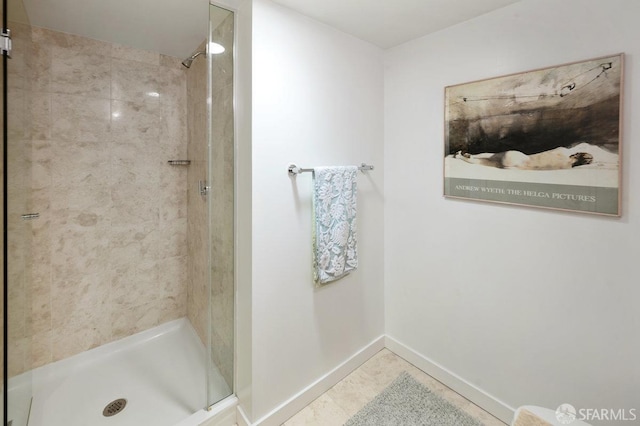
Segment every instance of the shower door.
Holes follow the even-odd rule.
[[[2,381],[2,395],[3,399],[0,416],[2,418],[3,424],[7,425],[7,417],[5,417],[6,409],[5,411],[7,390],[5,377],[7,376],[5,348],[6,333],[5,322],[5,316],[6,308],[5,304],[6,282],[5,265],[4,256],[6,248],[6,238],[4,230],[6,226],[5,216],[6,202],[4,182],[5,182],[5,172],[6,166],[5,161],[6,133],[5,129],[6,117],[5,111],[6,87],[6,75],[5,71],[6,67],[6,56],[3,52],[2,63],[0,70],[0,88],[2,91],[2,99],[0,102],[0,124],[2,127],[2,183],[3,189],[2,193],[3,205],[0,211],[0,218],[3,224],[3,240],[1,252],[2,256],[2,291],[0,294],[0,305],[3,334],[2,341],[2,371],[1,375]],[[3,30],[6,26],[6,1],[2,0],[1,19],[1,24]]]
[[[235,12],[210,4],[210,27],[208,43],[208,129],[208,168],[207,172],[208,190],[207,196],[210,237],[208,242],[210,262],[209,271],[209,309],[208,352],[209,372],[207,392],[207,402],[210,406],[233,393],[234,359],[235,245],[235,165],[234,98],[234,40]]]
[[[30,211],[32,195],[30,121],[31,87],[28,64],[29,47],[31,40],[31,28],[21,0],[6,0],[3,6],[2,29],[9,29],[12,40],[11,59],[4,52],[2,82],[3,104],[2,113],[3,121],[3,225],[4,229],[3,254],[3,320],[4,328],[3,351],[3,392],[4,422],[13,426],[27,426],[32,397],[31,366],[33,337],[30,318],[31,306],[31,270],[32,254],[31,239],[32,227],[37,223],[38,213]]]

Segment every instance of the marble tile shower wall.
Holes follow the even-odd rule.
[[[33,28],[32,104],[33,208],[42,215],[33,228],[34,261],[32,306],[33,350],[32,367],[41,366],[186,315],[187,234],[187,171],[185,167],[169,166],[166,160],[187,158],[186,74],[178,59],[153,53],[39,28]]]
[[[187,183],[188,227],[188,275],[187,298],[187,312],[188,318],[203,343],[207,344],[206,333],[209,295],[207,294],[209,277],[208,272],[208,235],[202,232],[197,232],[198,229],[207,229],[208,215],[206,198],[202,197],[198,190],[198,181],[207,179],[207,143],[197,143],[197,141],[207,141],[207,62],[203,55],[194,60],[187,72],[188,157],[191,161],[188,171]],[[205,50],[205,40],[198,46],[197,51]]]

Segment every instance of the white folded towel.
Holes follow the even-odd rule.
[[[314,279],[316,285],[322,285],[341,278],[357,268],[358,264],[357,249],[357,231],[356,210],[357,188],[356,182],[358,168],[354,166],[342,167],[320,167],[314,168],[313,177],[314,186],[313,207],[314,218],[313,251]]]

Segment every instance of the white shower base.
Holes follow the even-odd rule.
[[[28,426],[138,426],[142,425],[171,426],[179,423],[206,405],[206,351],[187,318],[182,318],[32,371],[33,399]],[[232,393],[218,370],[209,373],[217,393],[215,400],[221,399]],[[109,402],[120,398],[127,398],[127,405],[121,412],[111,417],[103,417],[103,409]],[[28,375],[23,375],[10,383],[10,393],[21,391],[20,382],[28,384]],[[25,425],[25,419],[14,418],[14,425]],[[16,407],[16,412],[27,412]]]

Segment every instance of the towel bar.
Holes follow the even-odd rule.
[[[296,175],[301,173],[312,172],[314,168],[301,168],[294,164],[290,164],[288,167],[288,174],[291,176],[296,176]],[[357,169],[361,171],[374,170],[374,166],[372,165],[368,165],[364,163],[360,163],[362,164]]]

